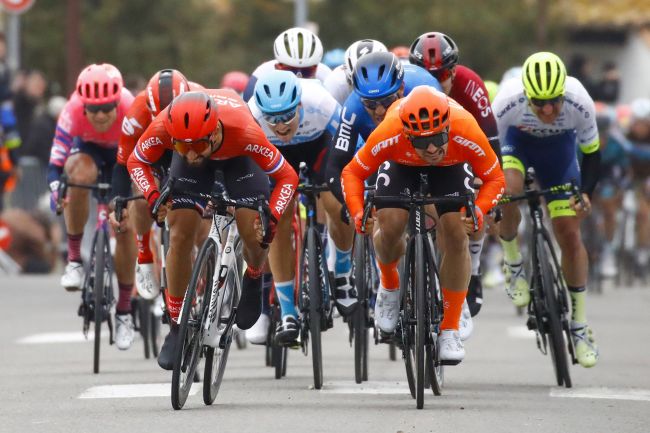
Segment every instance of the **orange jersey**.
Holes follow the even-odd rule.
[[[342,172],[341,179],[346,202],[352,216],[364,209],[364,180],[377,171],[383,162],[389,160],[408,166],[426,166],[430,164],[419,158],[409,139],[403,132],[403,126],[399,116],[399,108],[402,103],[398,101],[391,106],[384,119],[372,133],[364,145]],[[486,214],[497,202],[504,192],[505,180],[500,164],[485,135],[472,115],[452,99],[448,97],[450,110],[450,123],[448,148],[444,159],[436,166],[446,166],[467,163],[471,166],[474,174],[483,181],[475,204]]]
[[[246,103],[234,91],[226,89],[207,89],[204,91],[213,97],[218,107],[217,112],[223,131],[223,140],[218,149],[209,158],[213,160],[224,160],[240,156],[249,156],[268,175],[274,179],[276,184],[271,196],[271,211],[276,219],[279,219],[294,194],[298,181],[298,176],[275,146],[268,141],[263,131],[252,115]],[[148,199],[158,192],[151,167],[166,151],[174,149],[173,142],[164,125],[164,121],[168,114],[169,107],[163,110],[151,123],[140,137],[134,150],[128,158],[127,165],[131,178]]]
[[[117,163],[126,166],[127,161],[142,134],[147,128],[154,118],[148,108],[147,101],[148,96],[146,89],[138,94],[135,98],[132,105],[123,119],[121,133],[118,145]],[[203,86],[197,83],[189,82],[189,91],[204,90]]]

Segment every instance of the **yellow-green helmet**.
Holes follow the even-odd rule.
[[[543,99],[551,99],[563,95],[565,91],[565,84],[567,75],[565,66],[560,58],[555,54],[548,52],[537,52],[528,57],[524,63],[522,73],[522,80],[525,93],[528,98]]]
[[[487,80],[483,82],[488,92],[488,97],[491,104],[494,100],[499,89],[499,85],[495,82],[490,80]]]

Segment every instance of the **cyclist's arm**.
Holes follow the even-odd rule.
[[[70,103],[68,102],[65,106],[57,122],[54,136],[50,152],[50,156],[47,173],[47,181],[51,188],[58,182],[62,174],[65,163],[68,157],[73,144],[73,136],[71,120],[71,116],[69,110]]]
[[[354,157],[356,150],[359,134],[357,115],[344,106],[341,112],[340,121],[336,132],[332,138],[330,144],[330,148],[326,171],[326,179],[328,179],[330,190],[337,199],[343,204],[344,199],[340,181],[342,170]]]
[[[592,145],[585,146],[585,149],[589,149],[593,151],[586,153],[581,145],[584,154],[581,163],[581,191],[591,197],[599,179],[601,156],[600,146],[598,140],[596,140],[596,145],[592,146]]]
[[[151,208],[160,194],[155,183],[155,179],[151,165],[157,161],[162,156],[166,149],[171,148],[170,138],[166,133],[162,124],[162,118],[168,114],[165,109],[145,131],[140,138],[136,146],[127,161],[127,169],[133,183],[136,184],[147,200]]]

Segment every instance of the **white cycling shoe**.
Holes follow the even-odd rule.
[[[400,302],[400,292],[398,289],[389,291],[380,286],[377,295],[374,313],[375,320],[380,330],[386,333],[391,333],[395,330],[399,316]]]
[[[267,339],[269,330],[270,323],[270,319],[269,315],[262,313],[259,317],[255,324],[250,328],[245,331],[245,335],[248,342],[252,344],[257,344],[261,345],[266,344]]]
[[[467,300],[465,300],[462,307],[461,315],[459,323],[459,331],[460,339],[463,341],[467,340],[471,335],[473,331],[473,319],[472,319]]]
[[[76,262],[69,262],[66,266],[63,274],[60,280],[60,284],[68,291],[75,291],[80,290],[83,283],[84,271],[82,263]]]
[[[115,343],[118,349],[122,350],[126,350],[130,348],[134,339],[135,332],[131,314],[126,314],[124,315],[116,315],[116,322]]]
[[[154,264],[152,263],[146,263],[140,264],[139,262],[136,266],[136,288],[138,293],[143,299],[150,300],[154,299],[160,292],[160,287],[155,277]]]
[[[464,359],[465,353],[463,342],[461,340],[459,331],[453,330],[442,330],[438,338],[438,342],[440,354],[440,360],[448,364],[455,364],[459,363]]]

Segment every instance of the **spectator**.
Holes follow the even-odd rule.
[[[568,75],[572,76],[579,80],[592,98],[597,94],[597,89],[592,76],[592,62],[582,54],[574,54],[568,66]]]
[[[57,120],[60,113],[67,100],[64,96],[52,96],[48,101],[47,105],[38,109],[32,122],[31,132],[22,146],[23,154],[36,157],[40,163],[41,167],[47,167],[49,160],[51,144],[54,136]]]
[[[33,118],[37,109],[45,104],[45,96],[48,84],[43,72],[33,70],[25,74],[24,82],[17,88],[13,98],[14,104],[14,111],[17,122],[18,132],[22,140],[26,141],[29,135]],[[23,148],[19,153],[20,157],[26,154]]]
[[[603,76],[598,85],[598,91],[596,96],[598,100],[610,104],[615,104],[618,99],[620,87],[620,74],[614,62],[608,61],[603,66]]]

